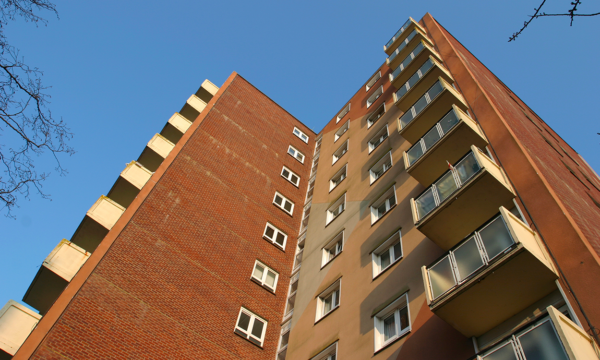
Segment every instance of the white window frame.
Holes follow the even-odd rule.
[[[344,245],[345,241],[344,234],[344,230],[339,233],[322,248],[322,259],[321,268],[325,267],[328,264],[333,261],[336,257],[340,255],[343,250]],[[332,254],[331,250],[335,250]]]
[[[369,154],[370,154],[386,140],[389,136],[389,131],[388,124],[386,123],[368,142]],[[373,145],[372,141],[373,142],[374,139],[380,139],[382,140],[376,145]],[[384,133],[385,133],[385,138],[382,139],[381,138],[382,138]]]
[[[294,185],[294,186],[299,187],[300,180],[300,176],[295,173],[291,170],[285,166],[283,166],[281,174],[281,176],[287,180]],[[297,181],[295,184],[292,180],[292,179],[294,175],[297,179]],[[284,173],[286,170],[289,174],[289,176],[287,178],[284,174]]]
[[[382,85],[367,99],[366,104],[367,108],[368,108],[374,104],[383,94],[383,85]]]
[[[294,203],[280,193],[276,191],[276,192],[273,199],[273,204],[288,214],[292,216],[295,205]],[[285,203],[286,201],[291,204],[291,207],[289,211],[285,209]],[[282,199],[282,204],[280,205],[276,203],[276,200],[277,196],[281,197]]]
[[[398,262],[403,258],[403,252],[402,235],[400,229],[393,234],[383,243],[375,249],[372,253],[373,279],[377,278],[381,274]],[[382,268],[381,263],[381,257],[385,252],[389,252],[390,260],[390,264],[384,268]],[[395,250],[394,247],[397,242],[399,242],[400,248],[400,254],[395,254]]]
[[[302,131],[299,128],[295,127],[294,126],[293,134],[295,135],[303,141],[303,142],[308,143],[309,137]]]
[[[349,102],[338,114],[336,118],[336,123],[340,123],[338,122],[350,111],[350,107],[351,105]]]
[[[340,306],[341,292],[341,277],[331,285],[317,296],[317,306],[315,322],[317,322],[329,314],[336,310]],[[331,296],[331,308],[325,312],[325,308],[326,300],[330,298]]]
[[[365,86],[365,91],[367,92],[378,82],[381,77],[381,70],[379,70],[367,83]]]
[[[258,316],[242,306],[237,318],[235,327],[234,328],[234,332],[239,335],[240,335],[258,346],[262,347],[264,343],[266,331],[268,323],[266,320]],[[252,329],[256,320],[263,322],[264,324],[262,331],[261,337],[257,338],[256,336],[252,335]],[[244,313],[250,317],[250,320],[248,326],[248,330],[239,327],[239,323],[242,313]]]
[[[386,109],[386,105],[384,101],[375,111],[368,116],[367,121],[367,128],[369,129],[380,119],[384,116],[387,110]],[[383,106],[383,111],[379,117],[373,121],[372,122],[372,117],[380,112],[380,110]]]
[[[346,207],[346,193],[345,193],[337,200],[327,209],[326,224],[327,225],[337,218],[345,211]],[[333,212],[340,209],[341,206],[341,209],[336,216],[335,214],[334,216]]]
[[[348,152],[349,148],[349,138],[333,153],[332,158],[332,165],[334,164]]]
[[[345,124],[341,126],[340,127],[335,133],[334,136],[334,144],[338,140],[349,130],[350,120],[347,120]]]
[[[383,193],[370,207],[371,213],[371,225],[375,224],[379,220],[391,211],[397,204],[397,200],[395,184]],[[383,206],[385,205],[386,210],[383,214],[379,215],[378,210],[379,207]],[[394,202],[392,205],[390,200],[393,196]]]
[[[329,192],[333,191],[341,182],[347,178],[347,171],[348,163],[346,163],[341,169],[336,172],[329,182],[330,185]]]
[[[278,281],[279,273],[258,260],[256,260],[252,270],[251,279],[259,284],[275,293],[276,289]],[[267,274],[269,271],[275,274],[275,278],[273,287],[272,287],[266,283],[266,278]],[[257,266],[261,266],[263,269],[263,274],[261,279],[257,278],[254,273]]]
[[[310,359],[311,360],[331,360],[338,359],[337,354],[338,341],[336,341],[336,342],[332,344],[315,356]]]
[[[374,316],[374,344],[375,352],[377,352],[388,346],[411,331],[411,327],[410,308],[409,304],[408,293],[405,293],[389,305]],[[384,342],[384,320],[387,318],[394,313],[396,329],[395,328],[396,335]],[[404,330],[400,328],[401,324],[400,319],[400,312],[404,307],[407,311],[408,325]]]
[[[289,145],[288,151],[287,153],[291,156],[295,158],[295,159],[303,164],[304,164],[305,156],[305,155],[291,145]]]
[[[275,246],[279,247],[284,250],[285,250],[286,242],[287,244],[288,235],[276,227],[272,224],[268,222],[267,223],[263,232],[263,238],[264,238],[275,245]],[[283,244],[281,245],[276,241],[278,233],[284,236]],[[266,234],[268,228],[270,228],[274,231],[273,238],[271,238]]]
[[[369,169],[370,183],[371,185],[376,181],[379,179],[393,167],[393,160],[392,156],[391,151],[389,151]],[[378,177],[375,177],[375,172],[372,170],[375,168],[384,166],[382,165],[389,156],[390,162],[390,167],[384,170],[382,174]]]

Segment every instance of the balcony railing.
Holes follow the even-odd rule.
[[[400,42],[404,40],[409,33],[414,29],[418,29],[425,34],[425,30],[415,21],[410,17],[394,35],[384,46],[384,51],[390,56]]]
[[[487,141],[479,127],[470,117],[454,105],[451,110],[404,154],[405,166],[410,175],[424,185],[428,186],[448,169],[447,162],[455,162],[474,145],[481,148],[487,146]]]
[[[16,353],[39,322],[42,316],[38,314],[26,307],[10,299],[5,306],[0,309],[0,358],[5,359],[10,359]]]
[[[555,281],[558,276],[545,250],[539,241],[534,231],[505,208],[501,206],[500,213],[454,247],[443,257],[428,267],[422,268],[428,302],[431,310],[466,336],[479,336],[505,321],[547,295],[556,289]]]
[[[398,46],[390,55],[386,60],[386,64],[391,68],[396,68],[399,64],[402,58],[404,58],[408,50],[408,46],[411,42],[421,41],[426,41],[431,46],[431,42],[424,33],[416,28],[411,31],[405,39],[399,42]]]
[[[118,220],[126,209],[106,196],[101,196],[90,209],[71,238],[71,242],[90,252],[93,252],[108,232]]]
[[[441,62],[441,57],[431,46],[426,40],[422,39],[418,41],[414,40],[410,44],[417,44],[409,47],[410,51],[406,49],[400,55],[403,57],[398,56],[394,63],[398,62],[398,66],[394,68],[393,72],[389,74],[390,81],[395,88],[400,88],[423,64],[430,56],[432,56]],[[404,56],[405,52],[409,55]]]
[[[501,168],[476,147],[471,145],[471,151],[453,166],[449,165],[450,169],[415,199],[410,199],[415,223],[420,231],[441,247],[446,250],[452,247],[465,236],[473,231],[498,211],[499,206],[512,207],[513,191]]]

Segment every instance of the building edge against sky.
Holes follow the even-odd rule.
[[[492,358],[510,352],[524,359],[549,351],[558,359],[597,359],[600,284],[600,179],[581,157],[428,13],[420,22],[409,19],[383,48],[389,57],[317,135],[234,72],[220,88],[206,80],[148,144],[138,159],[127,166],[106,196],[99,197],[69,241],[64,239],[44,261],[23,300],[41,312],[37,314],[13,301],[0,310],[0,348],[6,358],[84,358],[117,355],[133,358],[171,357],[277,359],[391,358],[432,359]]]

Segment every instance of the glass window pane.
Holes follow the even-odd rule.
[[[298,182],[298,177],[296,175],[292,175],[291,177],[291,181],[295,184],[299,183]]]
[[[482,357],[482,359],[489,360],[519,360],[516,355],[512,343],[509,342],[503,346],[492,352]]]
[[[281,233],[279,233],[277,234],[276,243],[277,243],[282,246],[283,246],[285,240],[285,236]]]
[[[267,276],[265,282],[265,283],[271,287],[274,287],[275,284],[276,274],[270,271],[267,271]]]
[[[416,206],[419,219],[423,218],[426,215],[436,207],[435,203],[432,189],[430,188],[423,194],[419,198],[414,201]]]
[[[396,336],[396,331],[395,314],[392,314],[383,320],[384,330],[384,341],[386,341],[395,336]]]
[[[261,320],[255,319],[253,326],[252,333],[252,335],[260,339],[262,337],[262,333],[264,325],[264,324]]]
[[[437,126],[434,126],[430,131],[423,136],[424,146],[425,144],[426,151],[432,147],[441,137],[438,131],[438,130]]]
[[[432,293],[434,299],[436,298],[451,288],[456,284],[453,275],[449,257],[447,256],[441,261],[432,267],[428,270]]]
[[[329,295],[328,297],[323,300],[323,314],[325,314],[329,312],[331,310],[332,306],[332,295]]]
[[[333,302],[334,307],[338,306],[339,304],[339,290],[336,290],[334,293],[334,304]]]
[[[240,317],[238,323],[238,327],[242,329],[247,331],[248,329],[249,324],[250,320],[250,316],[248,315],[244,312],[243,311],[240,315]]]
[[[260,280],[262,280],[262,279],[264,272],[264,267],[258,264],[256,264],[253,274],[254,277]]]
[[[471,153],[457,164],[455,168],[462,185],[463,184],[476,173],[481,169],[475,158],[473,154]]]
[[[289,213],[291,210],[291,206],[292,206],[290,202],[286,201],[284,205],[284,209],[288,211]]]
[[[276,195],[275,199],[275,203],[281,206],[282,200],[282,198],[278,195]]]
[[[459,122],[458,118],[453,110],[446,115],[442,119],[439,123],[441,127],[443,133],[445,134],[451,129]]]
[[[474,236],[473,236],[453,252],[455,259],[457,267],[458,273],[458,281],[461,281],[466,278],[478,269],[482,267],[484,263],[480,253]]]
[[[438,194],[440,203],[450,196],[452,193],[456,191],[458,187],[457,188],[456,182],[451,171],[445,174],[441,179],[436,182],[436,187]]]
[[[550,321],[546,321],[541,325],[530,331],[518,337],[519,342],[527,360],[569,360],[554,330]]]
[[[405,308],[400,309],[400,329],[402,330],[407,328],[409,324],[408,311],[407,307],[403,307]]]
[[[393,246],[394,252],[394,260],[395,260],[399,259],[402,255],[402,252],[400,242],[398,242]]]
[[[289,154],[293,156],[295,155],[295,153],[294,149],[290,148],[289,147],[288,152]]]
[[[501,217],[498,217],[483,229],[480,232],[480,236],[486,252],[490,260],[494,258],[508,248],[514,243]]]
[[[385,252],[380,255],[381,268],[382,270],[389,266],[390,264],[391,263],[389,250],[386,250]]]
[[[286,169],[283,169],[282,174],[284,177],[288,178],[290,174]]]
[[[274,234],[274,229],[270,227],[267,227],[265,233],[266,236],[272,239]]]
[[[423,151],[421,146],[421,142],[420,142],[416,144],[407,152],[408,159],[409,161],[409,165],[411,165],[415,162],[423,155]]]

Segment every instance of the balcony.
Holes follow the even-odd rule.
[[[90,252],[94,251],[104,237],[117,221],[126,209],[106,196],[101,196],[89,210],[72,237],[71,242]]]
[[[426,41],[429,45],[433,45],[430,40],[424,32],[419,29],[421,28],[415,28],[409,33],[405,39],[399,42],[398,46],[390,55],[386,60],[386,64],[391,68],[397,68],[403,58],[404,59],[408,54],[408,49],[412,47],[412,43],[419,41]]]
[[[497,213],[500,206],[509,207],[513,206],[514,193],[502,169],[491,160],[477,147],[471,145],[471,151],[420,195],[415,199],[410,199],[413,216],[417,229],[443,249],[448,250],[492,216]]]
[[[398,126],[400,135],[413,144],[414,144],[446,114],[453,109],[453,104],[463,111],[467,111],[468,107],[463,97],[442,77],[438,77],[438,80],[400,117]]]
[[[479,126],[465,113],[453,104],[452,110],[448,113],[416,143],[407,151],[403,153],[404,162],[408,173],[420,183],[425,186],[429,186],[448,169],[448,162],[455,163],[474,145],[479,148],[484,148],[488,143]]]
[[[168,121],[164,128],[159,134],[174,144],[176,144],[191,125],[193,123],[187,119],[179,113],[175,113]]]
[[[302,263],[303,253],[303,248],[299,249],[298,249],[296,254],[295,256],[294,265],[292,270],[292,274],[296,274],[300,269]]]
[[[162,162],[168,155],[175,145],[160,134],[156,134],[148,143],[146,147],[140,156],[137,161],[143,165],[144,167],[152,172],[156,171]]]
[[[438,81],[441,76],[448,84],[452,84],[454,81],[448,70],[434,57],[430,56],[423,64],[393,95],[395,105],[403,112],[407,112],[411,107],[430,88]]]
[[[430,266],[422,268],[428,304],[433,312],[467,337],[479,336],[492,329],[550,293],[556,289],[555,281],[558,276],[545,250],[534,231],[503,207],[500,207],[500,214],[450,250],[448,254]]]
[[[91,254],[68,240],[62,240],[44,261],[31,284],[29,288],[24,296],[23,301],[38,310],[41,314],[45,314],[60,295],[64,289],[87,260]]]
[[[410,34],[413,30],[417,29],[423,33],[427,32],[413,19],[409,17],[409,18],[396,33],[384,46],[384,52],[390,56],[394,50],[399,46],[401,42],[407,38],[408,34]]]
[[[423,40],[417,42],[415,46],[410,48],[410,53],[405,57],[402,60],[389,76],[390,81],[395,88],[399,89],[423,64],[430,56],[432,56],[441,62],[442,61],[440,55],[431,47],[427,41]]]
[[[140,164],[135,161],[131,161],[121,173],[119,177],[109,192],[107,196],[126,209],[130,205],[139,192],[150,178],[152,174],[149,170],[145,168]]]
[[[10,299],[5,306],[0,311],[0,359],[11,359],[37,325],[42,316],[22,305]]]

